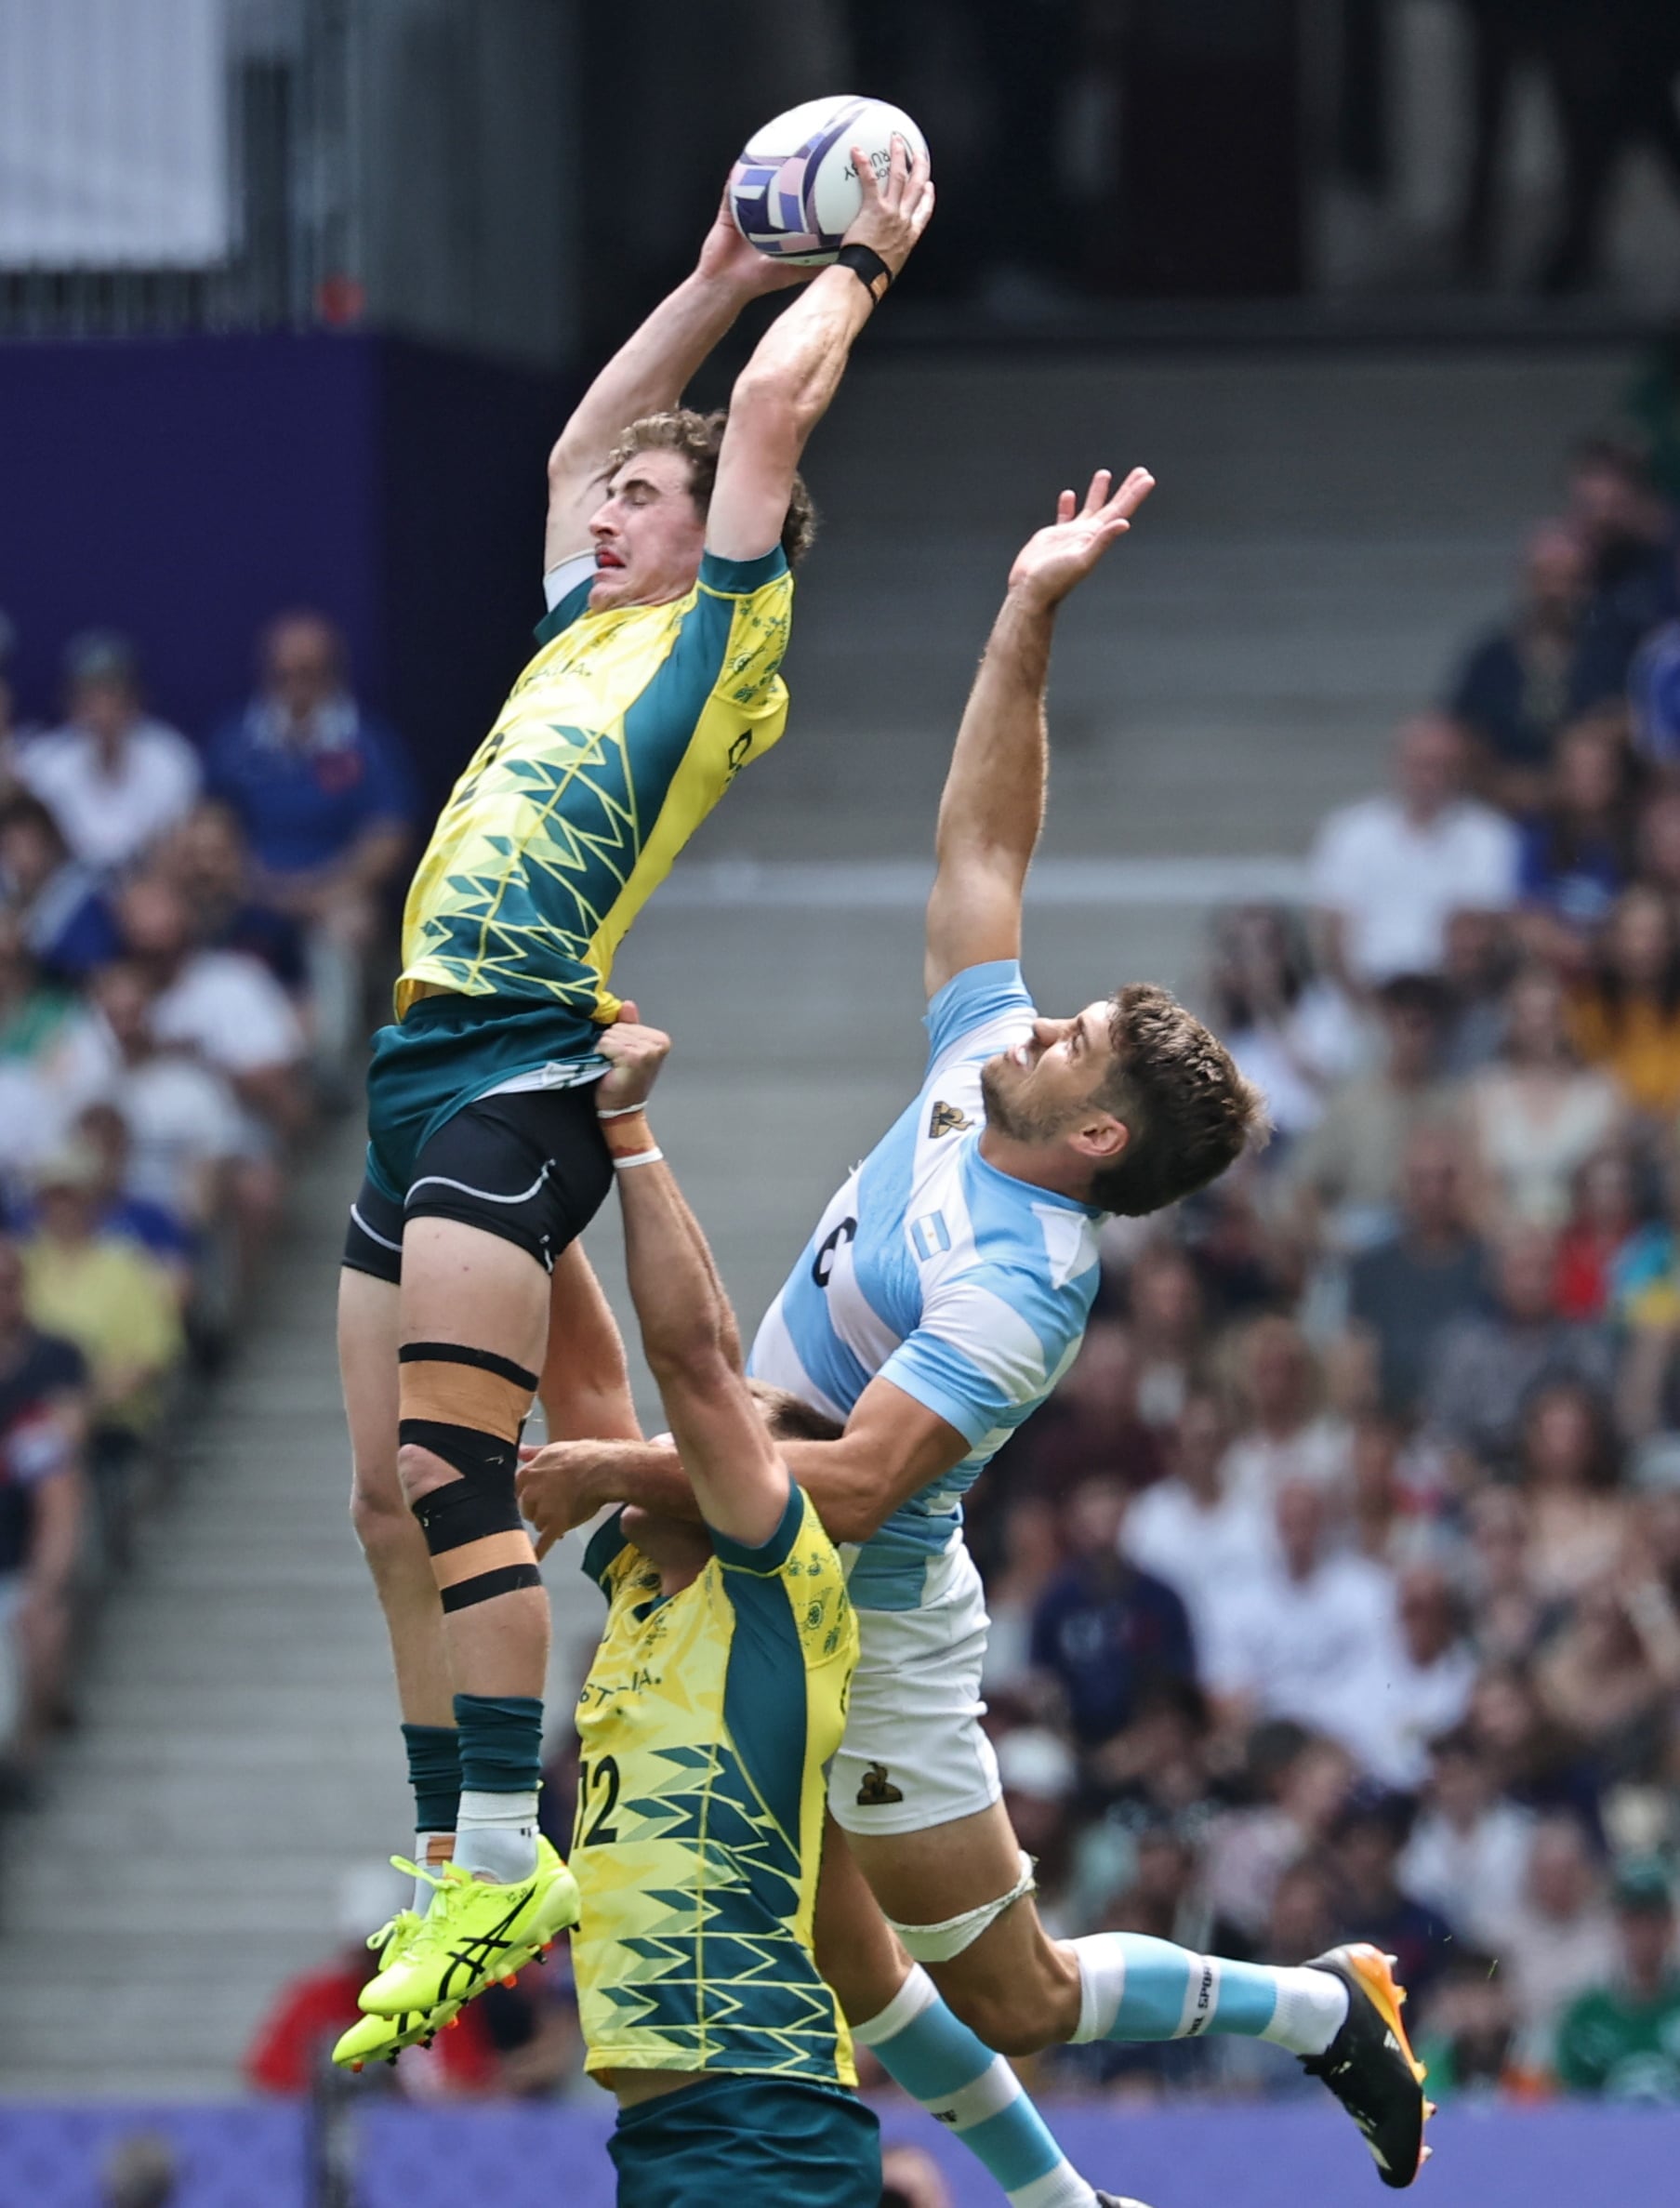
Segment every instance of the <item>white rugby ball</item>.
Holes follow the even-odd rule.
[[[867,155],[878,177],[886,177],[893,135],[902,136],[914,154],[927,152],[923,133],[904,111],[887,102],[855,96],[836,96],[800,103],[757,130],[734,167],[729,185],[729,201],[735,223],[748,242],[765,255],[806,266],[832,261],[861,205],[861,191],[850,149],[856,144]]]

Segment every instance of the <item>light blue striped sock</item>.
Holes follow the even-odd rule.
[[[998,2182],[1014,2208],[1095,2208],[1095,2192],[1067,2161],[1008,2062],[985,2045],[944,2003],[926,1970],[915,1963],[897,1996],[877,2017],[853,2029],[854,2040],[872,2050],[893,2081],[964,2143]]]
[[[1155,2042],[1218,2033],[1267,2039],[1303,2055],[1321,2054],[1329,2046],[1347,2015],[1347,1990],[1332,1974],[1307,1966],[1271,1967],[1205,1956],[1144,1935],[1107,1932],[1069,1942],[1081,1973],[1081,2016],[1075,2041]]]

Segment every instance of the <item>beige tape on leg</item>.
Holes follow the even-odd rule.
[[[1036,1862],[1023,1850],[1019,1857],[1020,1875],[1015,1885],[1000,1898],[933,1924],[907,1925],[887,1917],[887,1921],[913,1960],[923,1963],[948,1962],[965,1951],[1014,1903],[1036,1891]]]

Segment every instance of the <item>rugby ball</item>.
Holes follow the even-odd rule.
[[[915,122],[900,109],[882,100],[840,95],[805,102],[783,113],[755,132],[732,171],[728,195],[733,217],[745,238],[762,254],[805,266],[831,262],[861,205],[861,191],[850,149],[859,145],[880,178],[888,173],[893,136],[901,136],[914,153],[926,152],[926,140]]]

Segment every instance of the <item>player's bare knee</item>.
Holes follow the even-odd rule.
[[[353,1473],[350,1506],[352,1527],[364,1551],[371,1557],[413,1539],[413,1522],[394,1458],[389,1459],[375,1472],[358,1462]]]
[[[417,1443],[405,1442],[399,1446],[396,1461],[398,1479],[404,1508],[411,1512],[415,1503],[452,1481],[459,1480],[462,1474],[431,1450]]]

